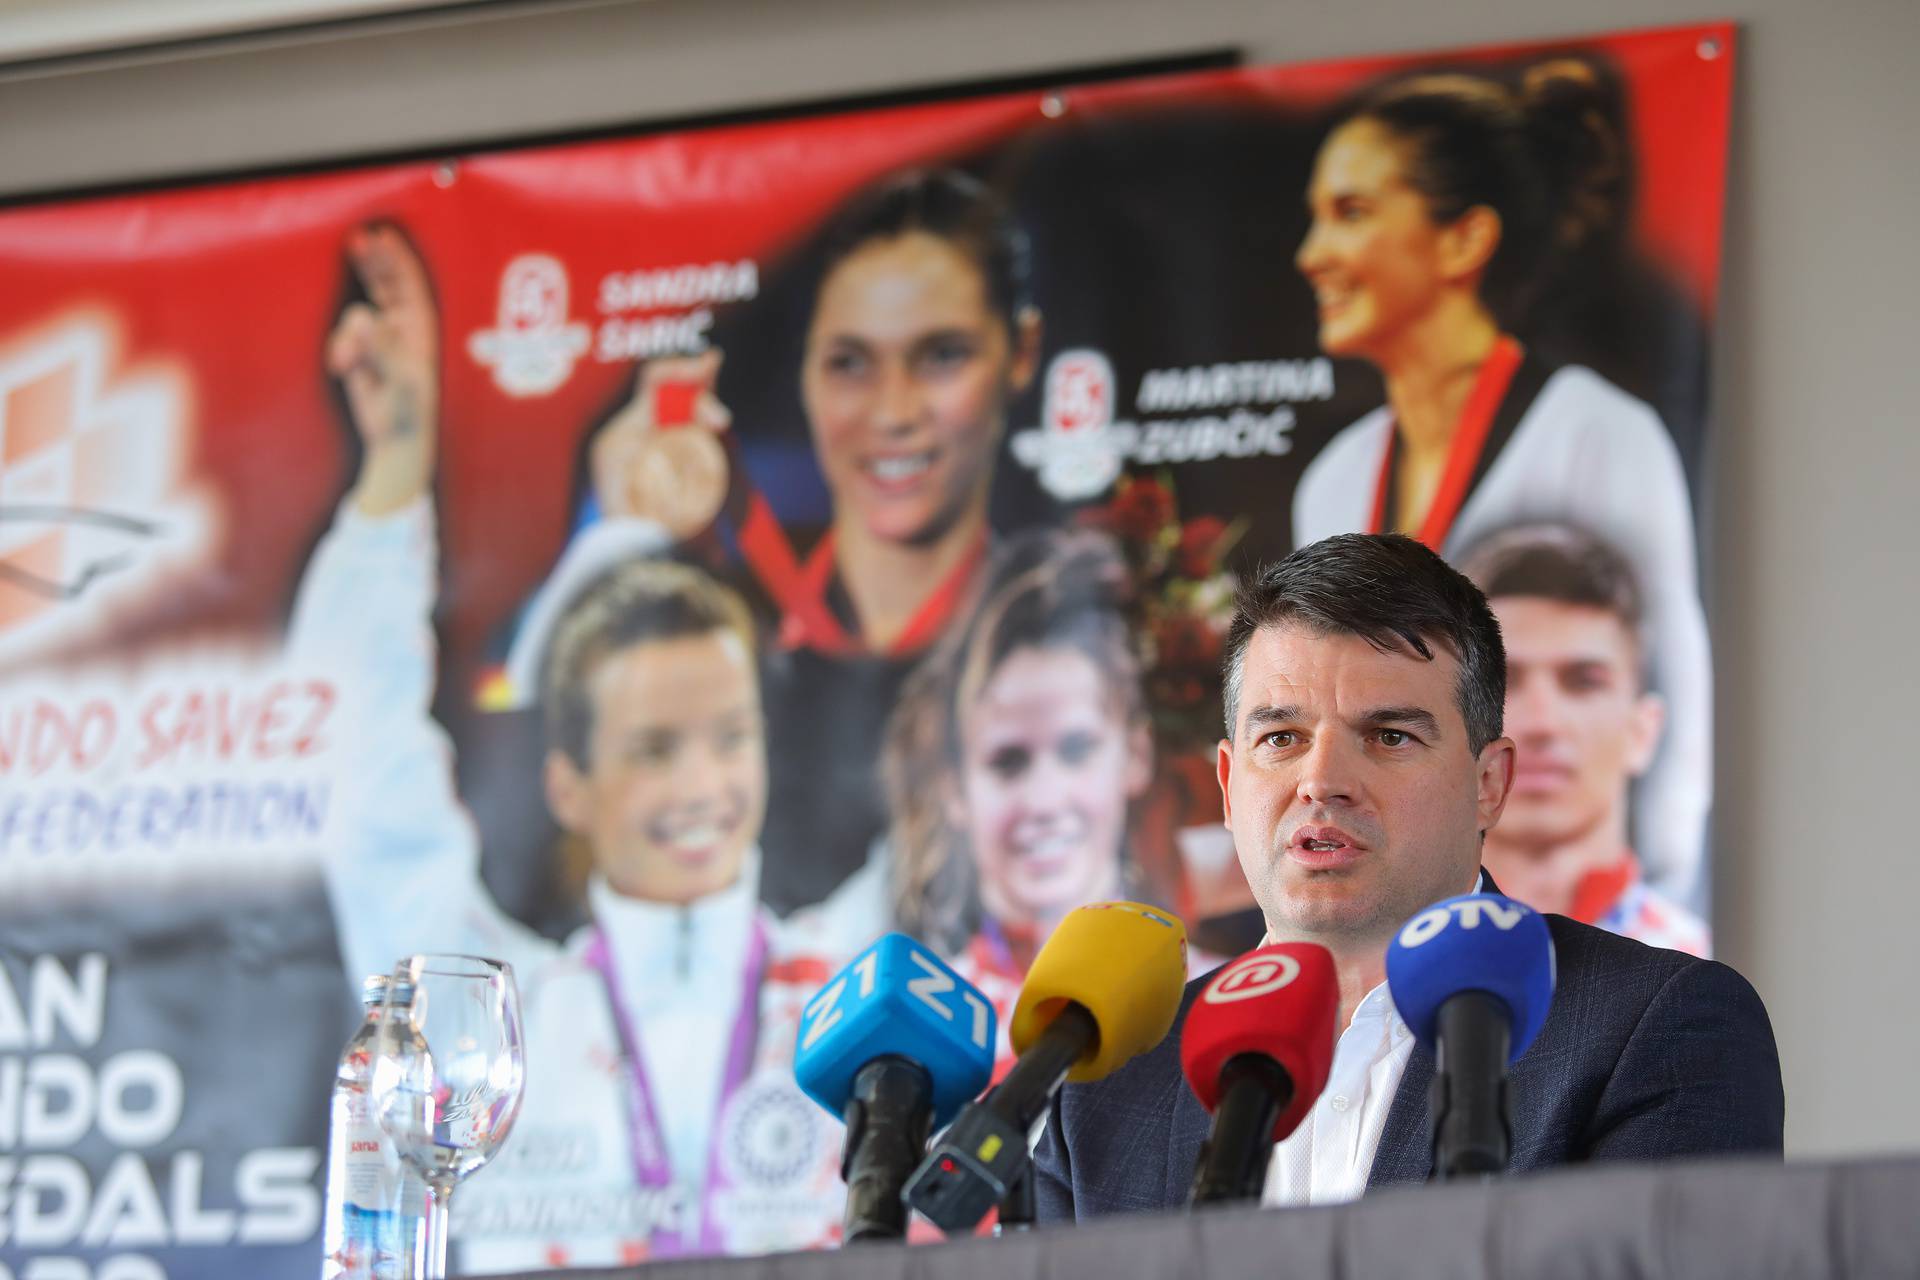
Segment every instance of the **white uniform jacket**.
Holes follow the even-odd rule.
[[[1653,686],[1667,701],[1667,724],[1660,750],[1635,792],[1634,839],[1650,881],[1683,902],[1692,898],[1701,864],[1711,789],[1711,656],[1697,576],[1694,529],[1684,470],[1669,434],[1653,409],[1583,366],[1563,366],[1550,375],[1479,484],[1467,495],[1440,551],[1451,560],[1488,534],[1521,522],[1569,522],[1614,546],[1631,565],[1643,596]],[[1313,459],[1296,490],[1292,507],[1295,546],[1368,528],[1381,464],[1394,424],[1384,405],[1343,430]]]
[[[597,881],[589,890],[595,922],[559,946],[504,916],[479,882],[477,835],[453,788],[451,743],[429,713],[437,660],[430,618],[436,589],[434,517],[425,502],[391,518],[373,520],[344,509],[316,552],[301,585],[288,645],[307,664],[336,674],[341,692],[342,821],[327,860],[328,884],[348,976],[390,970],[401,955],[423,950],[477,953],[508,960],[518,976],[527,1033],[527,1082],[522,1112],[499,1156],[455,1194],[453,1240],[457,1269],[474,1272],[631,1263],[669,1251],[658,1231],[681,1228],[697,1240],[699,1221],[712,1221],[718,1247],[730,1253],[822,1246],[838,1238],[844,1193],[837,1171],[843,1128],[796,1089],[790,1071],[800,1009],[839,965],[839,957],[802,952],[757,900],[758,851],[735,886],[685,908],[622,898]],[[588,960],[597,929],[604,929],[610,963],[644,1070],[673,1177],[667,1186],[643,1186],[635,1165],[631,1066],[603,972]],[[758,1025],[743,1081],[723,1099],[720,1078],[744,1001],[754,1002]],[[765,943],[758,981],[746,972],[756,933]]]

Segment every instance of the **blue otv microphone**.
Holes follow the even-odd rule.
[[[800,1089],[847,1124],[841,1175],[848,1189],[845,1219],[845,1240],[901,1239],[907,1221],[901,1188],[922,1157],[932,1125],[946,1123],[989,1082],[993,1060],[995,1015],[989,1000],[927,949],[903,934],[891,933],[873,944],[810,1000],[801,1017],[794,1071]]]
[[[1442,1180],[1504,1173],[1510,1153],[1511,1131],[1507,1103],[1507,1068],[1529,1048],[1546,1019],[1555,986],[1555,952],[1547,922],[1529,907],[1497,894],[1475,894],[1446,899],[1418,913],[1402,927],[1386,952],[1387,979],[1394,1004],[1416,1038],[1436,1056],[1431,1098],[1435,1176]]]

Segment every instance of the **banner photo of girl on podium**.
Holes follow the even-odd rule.
[[[1484,578],[1531,664],[1513,691],[1526,813],[1495,851],[1538,904],[1689,949],[1707,948],[1711,676],[1696,534],[1734,42],[1715,24],[1513,47],[1145,77],[0,209],[0,896],[0,1274],[305,1280],[321,1257],[328,1093],[362,979],[419,950],[480,952],[514,964],[528,1025],[526,1106],[500,1155],[454,1199],[454,1267],[472,1273],[834,1246],[840,1237],[839,1127],[792,1085],[793,1038],[805,1000],[881,931],[905,928],[1009,1003],[1050,923],[1080,901],[1125,895],[1181,914],[1202,966],[1263,934],[1219,810],[1220,648],[1238,574],[1307,540],[1357,528],[1408,531]]]

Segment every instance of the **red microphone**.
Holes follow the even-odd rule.
[[[1225,967],[1210,980],[1188,1011],[1180,1045],[1183,1075],[1204,1107],[1214,1116],[1211,1130],[1198,1161],[1190,1197],[1191,1206],[1260,1199],[1273,1147],[1297,1127],[1326,1085],[1334,1049],[1339,987],[1329,950],[1313,943],[1279,943],[1255,949]]]

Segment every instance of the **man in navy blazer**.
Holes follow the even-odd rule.
[[[1340,535],[1298,550],[1242,588],[1226,647],[1226,725],[1217,760],[1228,828],[1268,927],[1268,941],[1315,941],[1332,951],[1341,989],[1333,1083],[1278,1153],[1266,1187],[1268,1203],[1324,1203],[1349,1198],[1369,1187],[1426,1180],[1433,1170],[1428,1095],[1434,1064],[1392,1012],[1384,988],[1384,950],[1398,927],[1434,900],[1493,886],[1478,866],[1482,837],[1498,819],[1512,782],[1515,744],[1500,735],[1506,667],[1497,624],[1479,590],[1421,544],[1399,535]],[[1557,958],[1557,992],[1543,1030],[1511,1072],[1512,1172],[1598,1159],[1647,1159],[1722,1153],[1781,1154],[1784,1098],[1768,1015],[1749,983],[1727,966],[1636,943],[1558,916],[1548,916]],[[1180,1019],[1160,1046],[1101,1081],[1062,1089],[1036,1152],[1036,1201],[1043,1222],[1184,1205],[1209,1119],[1182,1079],[1177,1040],[1202,979],[1188,985]]]

